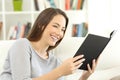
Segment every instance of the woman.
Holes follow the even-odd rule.
[[[0,77],[0,80],[64,80],[64,76],[71,74],[82,65],[83,61],[85,60],[82,55],[72,58],[70,58],[66,60],[62,63],[60,63],[59,59],[54,56],[54,54],[50,53],[50,50],[54,49],[60,43],[64,36],[68,23],[68,18],[64,12],[59,9],[50,8],[46,8],[43,12],[42,11],[36,20],[34,24],[32,29],[27,38],[24,38],[16,40],[15,44],[11,47],[8,53],[8,55],[5,61],[4,67],[4,71],[2,73]],[[85,80],[94,72],[96,65],[97,64],[95,60],[93,60],[93,65],[92,70],[89,65],[88,63],[88,71],[84,71],[81,77],[80,76],[80,80]]]

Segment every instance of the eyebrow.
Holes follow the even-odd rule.
[[[59,26],[61,26],[57,23],[53,23],[55,24]],[[67,28],[63,26],[62,28]]]

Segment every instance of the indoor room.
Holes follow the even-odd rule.
[[[91,34],[102,37],[103,38],[109,39],[109,42],[108,42],[97,56],[96,59],[98,59],[98,62],[96,67],[92,74],[91,74],[87,80],[120,80],[120,48],[119,50],[120,44],[120,13],[119,9],[120,5],[119,6],[120,1],[118,0],[0,0],[0,72],[1,74],[3,70],[4,71],[3,67],[5,64],[6,57],[10,55],[7,54],[11,52],[9,51],[16,41],[23,38],[27,38],[30,34],[31,30],[37,22],[39,15],[43,11],[48,8],[59,9],[63,11],[67,16],[69,20],[67,25],[64,31],[65,33],[60,43],[58,43],[57,47],[53,48],[50,52],[54,54],[59,60],[64,62],[65,60],[69,58],[73,58],[76,53],[78,50],[82,45],[87,38],[89,34]],[[80,76],[82,76],[84,70],[82,69],[76,69],[72,74],[63,76],[65,77],[64,78],[59,80],[79,80]],[[56,41],[56,44],[59,36],[56,39],[57,34],[50,32],[51,28],[48,32],[52,37],[53,41]],[[93,41],[95,42],[88,42],[93,46],[94,45],[98,45],[101,43]],[[98,47],[92,47],[88,47],[94,50],[93,51]],[[42,28],[40,29],[43,30],[47,30],[47,28]],[[38,68],[38,64],[33,66]],[[50,15],[46,15],[46,18],[50,20],[47,16],[49,16]],[[41,39],[42,39],[42,35],[43,31],[42,32],[40,38]],[[48,41],[50,45],[54,45],[53,44],[49,42],[49,40]],[[17,50],[16,46],[14,51],[13,49],[13,52]],[[45,24],[49,23],[46,20]],[[31,40],[31,45],[34,44]],[[51,80],[57,80],[52,78],[51,78]],[[83,47],[86,49],[87,51],[87,47]],[[35,37],[37,35],[37,31],[36,33]],[[46,56],[49,58],[49,55]],[[92,58],[93,60],[93,56],[91,56]],[[18,65],[22,65],[20,64],[18,63]],[[53,15],[52,12],[51,15]],[[1,77],[0,80],[2,80]],[[42,25],[45,26],[47,25]],[[15,60],[18,61],[20,60]]]

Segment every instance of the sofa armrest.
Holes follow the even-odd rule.
[[[113,67],[108,69],[101,70],[97,70],[90,76],[88,80],[109,80],[114,77],[120,75],[119,69],[120,71],[120,66],[115,66],[117,67]]]
[[[7,40],[5,41],[0,41],[0,74],[1,72],[3,67],[4,61],[7,55],[7,53],[10,47],[14,42],[14,40]]]

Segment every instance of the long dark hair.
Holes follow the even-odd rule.
[[[28,40],[31,41],[36,41],[40,40],[44,31],[46,27],[50,22],[53,18],[55,16],[59,14],[64,16],[64,17],[66,21],[65,27],[67,28],[68,22],[68,18],[66,14],[64,14],[66,13],[61,10],[57,8],[47,8],[41,12],[37,18],[28,36],[27,37]],[[46,51],[48,51],[55,48],[61,41],[62,39],[58,41],[55,45],[56,46],[49,46],[48,50]]]

